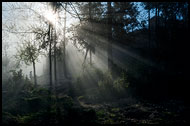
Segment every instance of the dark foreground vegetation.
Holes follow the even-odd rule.
[[[96,85],[92,88],[83,88],[82,77],[79,77],[77,80],[70,83],[70,87],[67,89],[64,88],[64,84],[59,86],[59,90],[55,91],[56,93],[51,94],[47,88],[39,86],[35,88],[33,83],[31,83],[29,79],[24,77],[21,70],[19,71],[14,71],[13,76],[6,80],[6,85],[3,85],[3,89],[4,89],[2,98],[3,107],[2,120],[4,125],[48,125],[71,124],[76,124],[74,125],[83,124],[178,124],[180,125],[189,123],[188,116],[189,111],[189,107],[187,103],[180,99],[163,99],[165,100],[153,99],[146,100],[141,97],[137,98],[138,95],[135,95],[132,90],[133,89],[128,81],[125,73],[121,71],[121,76],[114,80],[109,72],[104,73],[99,70],[93,70],[99,78]]]
[[[140,3],[134,2],[51,2],[49,3],[4,3],[3,16],[3,35],[2,76],[2,121],[3,125],[9,125],[20,126],[25,125],[29,126],[42,125],[52,126],[59,125],[70,125],[113,124],[132,125],[142,124],[177,125],[190,124],[189,117],[190,109],[188,96],[190,80],[189,73],[190,69],[189,54],[189,2],[142,2]],[[18,44],[17,52],[12,51],[11,45],[15,40]],[[30,77],[25,72],[23,63],[30,66]],[[79,22],[70,25],[67,24],[70,18]],[[37,65],[41,55],[45,60],[41,61],[41,65]],[[13,13],[14,19],[9,15]],[[44,71],[39,75],[39,70]],[[22,16],[23,20],[19,20]]]

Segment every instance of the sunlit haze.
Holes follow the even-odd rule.
[[[189,74],[190,70],[189,53],[189,3],[184,1],[182,2],[133,2],[128,2],[2,2],[2,124],[19,126],[44,125],[48,126],[67,125],[91,125],[96,124],[147,125],[151,124],[162,125],[181,125],[190,124],[189,116],[190,110],[189,98],[188,96],[190,80]]]

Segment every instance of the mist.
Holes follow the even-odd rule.
[[[3,125],[63,125],[72,124],[76,125],[107,124],[120,124],[125,125],[136,124],[159,124],[163,125],[180,124],[189,124],[188,115],[190,110],[188,101],[189,63],[188,59],[189,23],[189,2],[2,2],[2,117]]]

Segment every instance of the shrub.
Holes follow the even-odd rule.
[[[126,90],[129,86],[129,82],[127,80],[127,76],[123,73],[125,72],[122,72],[120,77],[119,77],[114,81],[113,86],[115,90],[119,93],[122,93],[126,91]]]
[[[77,95],[81,95],[84,94],[84,87],[82,81],[82,77],[77,77],[74,83],[74,88],[77,94]]]
[[[99,96],[106,98],[113,97],[111,96],[116,97],[120,97],[125,95],[126,91],[126,90],[129,86],[129,82],[128,82],[126,74],[123,72],[121,72],[121,75],[114,80],[110,72],[108,71],[103,74],[103,79],[98,82],[99,90],[101,95]]]
[[[74,102],[72,98],[73,97],[67,96],[69,95],[65,95],[61,97],[60,96],[59,101],[60,103],[64,110],[65,109],[66,110],[72,108],[74,104]]]
[[[112,89],[113,85],[112,86],[113,80],[111,73],[108,71],[105,73],[104,74],[102,80],[99,81],[98,84],[99,87],[104,90],[111,89]]]

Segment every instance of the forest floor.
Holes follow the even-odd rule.
[[[118,99],[116,98],[112,98],[109,100],[103,100],[104,98],[101,100],[96,99],[93,95],[93,91],[91,90],[85,95],[81,96],[77,96],[73,98],[75,105],[85,109],[90,109],[94,110],[96,114],[97,120],[96,122],[99,124],[161,124],[166,125],[177,124],[181,125],[182,124],[190,124],[190,122],[188,116],[190,111],[190,107],[182,100],[176,100],[172,99],[163,101],[164,100],[154,102],[150,100],[138,99],[129,96],[126,98],[122,98]],[[63,91],[60,95],[64,95]]]
[[[78,100],[79,103],[82,107],[94,109],[98,118],[98,123],[105,124],[181,124],[188,124],[190,123],[187,117],[188,117],[188,113],[190,109],[190,107],[184,106],[183,102],[172,100],[167,102],[161,103],[152,103],[145,101],[137,102],[131,99],[121,99],[113,102],[97,103],[90,103],[84,100]],[[129,104],[128,102],[127,104],[127,100],[134,101]]]

